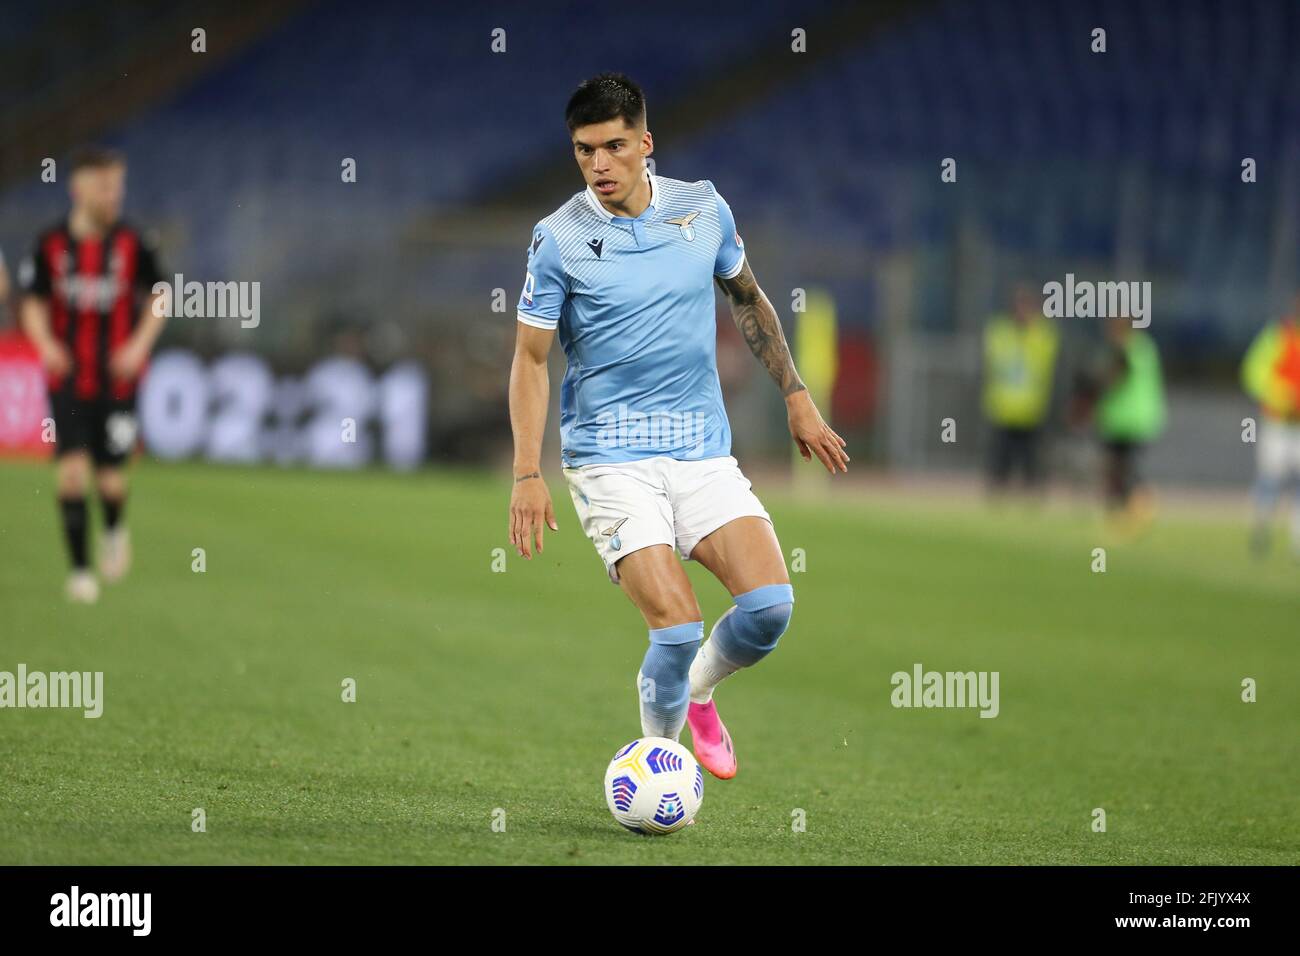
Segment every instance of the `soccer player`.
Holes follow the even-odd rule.
[[[100,588],[87,560],[87,493],[93,471],[106,529],[101,541],[100,572],[107,581],[119,580],[130,567],[130,541],[124,522],[127,488],[124,466],[136,443],[135,390],[151,349],[164,325],[168,302],[151,291],[161,277],[155,253],[135,228],[120,219],[125,190],[126,164],[122,154],[101,148],[83,148],[71,158],[69,177],[71,209],[66,219],[41,235],[19,275],[24,297],[20,321],[45,366],[55,431],[57,496],[72,567],[65,591],[72,602],[94,603]]]
[[[782,551],[767,513],[730,453],[730,431],[716,367],[715,280],[728,298],[737,326],[786,399],[791,434],[806,461],[815,455],[830,472],[848,469],[844,441],[824,422],[796,371],[775,310],[756,282],[728,205],[709,181],[686,182],[653,175],[646,165],[653,148],[642,90],[623,74],[602,74],[581,84],[566,105],[566,123],[586,187],[535,226],[529,241],[527,270],[517,312],[517,341],[510,381],[510,407],[515,449],[509,535],[519,554],[529,559],[543,548],[544,526],[559,530],[539,462],[548,404],[547,356],[557,332],[567,359],[560,414],[563,471],[577,514],[612,579],[638,608],[649,630],[649,646],[637,677],[643,734],[676,739],[688,720],[696,756],[715,777],[732,778],[738,765],[730,737],[717,712],[712,693],[721,680],[769,655],[789,624],[794,597]],[[732,594],[734,602],[703,644],[703,617],[687,576],[674,551],[706,567]]]
[[[1300,558],[1300,296],[1296,296],[1290,313],[1278,321],[1267,324],[1254,339],[1243,362],[1242,381],[1247,393],[1260,403],[1261,412],[1257,440],[1257,478],[1254,490],[1255,512],[1252,549],[1258,556],[1268,551],[1273,513],[1285,483],[1290,479],[1296,482],[1296,500],[1291,517],[1292,550]]]

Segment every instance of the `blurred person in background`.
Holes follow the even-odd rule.
[[[1053,323],[1042,314],[1041,300],[1027,283],[1020,282],[1013,289],[1011,313],[992,316],[983,334],[983,409],[994,433],[989,463],[989,487],[994,494],[1003,491],[1018,468],[1026,489],[1037,490],[1042,487],[1041,449],[1043,426],[1050,410],[1054,373],[1059,346],[1059,336]]]
[[[3,251],[0,249],[0,327],[7,325],[10,293],[11,287],[9,275]]]
[[[130,563],[129,537],[123,520],[127,491],[124,466],[136,442],[135,391],[151,350],[166,320],[167,302],[151,291],[162,276],[153,251],[135,228],[121,220],[126,178],[126,159],[115,151],[92,147],[80,150],[72,157],[69,184],[71,209],[67,217],[41,235],[19,275],[23,293],[21,326],[35,347],[45,369],[55,429],[57,496],[72,567],[65,591],[73,602],[94,603],[100,588],[87,560],[87,492],[93,470],[105,524],[99,569],[107,581],[124,576]]]
[[[1134,531],[1149,523],[1153,510],[1152,496],[1142,486],[1137,461],[1143,448],[1161,434],[1165,421],[1164,387],[1158,350],[1153,339],[1143,331],[1133,328],[1130,316],[1105,319],[1104,345],[1084,374],[1083,387],[1091,404],[1096,430],[1103,449],[1103,476],[1105,501],[1111,515]]]
[[[1300,298],[1298,294],[1289,314],[1265,326],[1254,339],[1244,359],[1241,372],[1244,390],[1261,405],[1257,439],[1257,477],[1253,492],[1255,513],[1251,543],[1252,551],[1258,555],[1266,553],[1270,545],[1272,521],[1278,500],[1288,479],[1296,481],[1296,495],[1300,500]],[[1291,538],[1292,552],[1300,558],[1300,503],[1299,499],[1292,509]]]

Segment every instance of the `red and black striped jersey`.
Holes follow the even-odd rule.
[[[68,376],[48,380],[52,393],[67,389],[79,399],[131,397],[137,384],[134,380],[114,381],[107,372],[109,355],[129,338],[154,284],[163,280],[155,250],[132,225],[119,221],[101,238],[74,239],[65,220],[41,235],[29,260],[20,268],[19,281],[24,292],[44,297],[49,301],[52,333],[67,346],[74,362]]]

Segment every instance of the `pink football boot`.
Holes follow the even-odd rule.
[[[715,703],[710,701],[705,704],[689,703],[687,721],[692,734],[694,754],[701,765],[718,779],[729,779],[735,776],[738,767],[731,738],[718,716]]]

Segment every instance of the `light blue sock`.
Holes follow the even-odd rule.
[[[718,683],[741,668],[751,666],[770,654],[786,630],[791,617],[794,598],[792,584],[778,584],[761,587],[735,597],[734,604],[715,625],[709,639],[694,660],[690,672],[690,699],[697,703],[708,703]]]
[[[684,724],[689,700],[689,669],[703,638],[703,621],[698,621],[649,631],[650,644],[637,677],[637,682],[643,734],[677,740]]]

